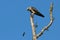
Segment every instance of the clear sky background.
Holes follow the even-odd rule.
[[[53,15],[55,19],[53,23],[49,29],[49,30],[44,32],[44,33],[40,38],[39,36],[38,40],[60,40],[60,0],[0,0],[0,40],[32,40],[32,30],[30,22],[30,11],[29,13],[26,9],[28,8],[26,7],[33,6],[39,10],[45,17],[43,18],[35,15],[34,17],[35,21],[35,24],[37,21],[38,27],[37,26],[36,30],[37,35],[41,30],[42,28],[48,24],[50,20],[49,17],[50,17],[49,14],[50,3],[53,2],[54,4]],[[24,31],[26,33],[24,37],[22,35]]]

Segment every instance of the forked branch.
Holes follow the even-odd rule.
[[[53,12],[53,2],[50,6],[50,20],[49,24],[42,29],[40,33],[36,34],[36,30],[34,24],[34,19],[33,21],[34,16],[34,12],[35,14],[34,9],[33,11],[30,7],[30,10],[28,9],[31,13],[32,12],[30,16],[30,19],[32,28],[33,40],[37,40],[37,38],[38,38],[43,34],[45,30],[49,30],[47,29],[52,25],[53,21],[52,10]]]

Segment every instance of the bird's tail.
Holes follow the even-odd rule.
[[[35,14],[39,16],[40,16],[44,18],[45,16],[39,12]]]

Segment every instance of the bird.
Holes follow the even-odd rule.
[[[38,11],[35,7],[30,6],[30,7],[27,8],[27,10],[34,14],[38,16],[40,16],[44,18],[45,16]]]

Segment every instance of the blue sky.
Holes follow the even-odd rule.
[[[60,40],[60,26],[59,28],[60,24],[59,25],[60,17],[59,19],[60,16],[59,11],[60,13],[59,9],[60,10],[59,6],[60,8],[60,1],[58,0],[0,0],[0,40],[32,40],[32,31],[30,23],[30,11],[29,13],[26,9],[28,8],[26,7],[33,6],[35,7],[46,17],[42,18],[40,17],[35,15],[34,17],[35,21],[35,24],[37,21],[38,27],[37,26],[36,30],[37,35],[41,30],[42,28],[48,24],[50,20],[49,17],[49,13],[50,3],[53,2],[54,4],[53,15],[55,19],[53,23],[49,29],[49,30],[44,32],[44,33],[40,38],[39,36],[38,40]],[[26,33],[24,37],[22,35],[24,31]]]

